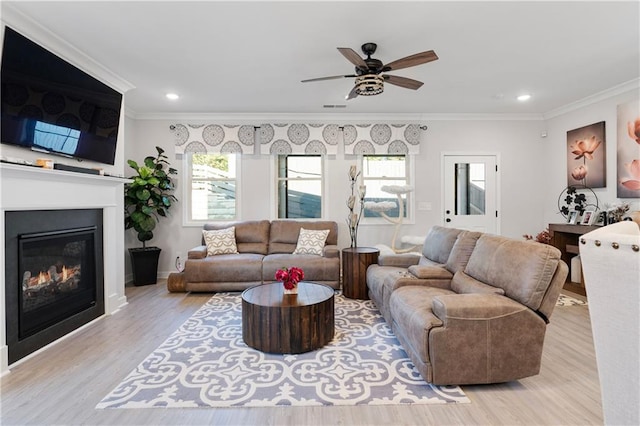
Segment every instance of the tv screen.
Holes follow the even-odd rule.
[[[122,99],[122,94],[101,82],[10,28],[5,26],[1,71],[1,142],[47,152],[114,165],[116,146]]]

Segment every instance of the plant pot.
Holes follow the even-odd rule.
[[[157,281],[157,274],[159,257],[161,249],[157,247],[146,247],[144,248],[128,248],[129,251],[132,267],[134,285],[139,286],[151,284],[155,284]]]

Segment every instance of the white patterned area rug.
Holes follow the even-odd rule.
[[[354,405],[427,404],[470,403],[459,386],[434,386],[423,380],[372,302],[347,299],[337,292],[335,300],[335,337],[327,346],[314,351],[296,355],[282,355],[268,354],[249,348],[242,340],[240,293],[217,293],[134,370],[108,395],[95,408],[208,407],[244,407]]]
[[[556,306],[583,306],[587,305],[587,302],[582,300],[577,299],[566,295],[560,294],[558,299],[556,303]]]

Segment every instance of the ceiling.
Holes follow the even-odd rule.
[[[198,1],[17,2],[5,1],[1,3],[21,12],[135,86],[126,96],[128,111],[141,117],[177,114],[317,113],[356,114],[547,114],[597,93],[622,85],[636,88],[640,72],[640,5],[639,1],[613,2],[500,1],[342,2],[313,1],[295,2]],[[379,44],[374,57],[385,63],[432,48],[439,57],[437,61],[392,73],[425,82],[417,92],[386,84],[384,94],[345,101],[354,79],[301,83],[303,79],[353,73],[354,67],[335,48],[348,46],[361,54],[360,46],[367,41]],[[533,97],[527,102],[516,101],[516,95],[529,92]],[[179,101],[169,101],[164,96],[168,91],[180,94]],[[327,108],[323,105],[346,105],[346,109]]]

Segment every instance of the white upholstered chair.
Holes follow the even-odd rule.
[[[640,425],[640,227],[634,222],[626,221],[610,225],[585,234],[581,238],[579,247],[588,301],[602,396],[605,425]]]

